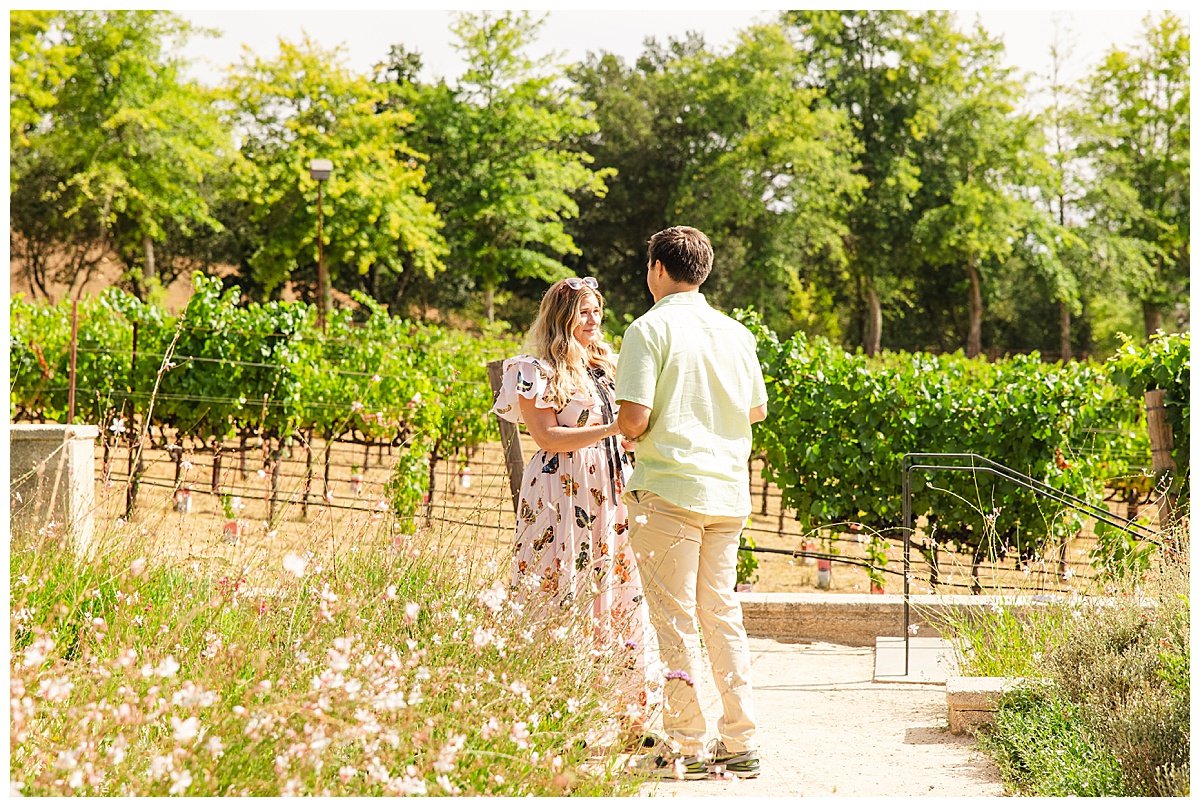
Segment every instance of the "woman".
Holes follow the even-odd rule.
[[[623,653],[620,663],[630,671],[622,685],[633,725],[640,725],[650,704],[659,702],[657,644],[649,623],[634,555],[628,541],[629,518],[621,496],[632,463],[619,439],[614,394],[615,357],[601,336],[603,300],[594,277],[559,280],[546,291],[522,354],[505,361],[502,387],[492,411],[508,421],[524,424],[538,448],[524,472],[519,498],[512,575],[514,591],[537,611],[546,614],[572,608],[590,616],[599,650]]]

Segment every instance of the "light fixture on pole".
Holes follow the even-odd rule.
[[[332,172],[332,162],[327,159],[313,159],[310,163],[310,177],[317,181],[318,189],[317,211],[318,215],[317,230],[318,254],[318,325],[323,332],[326,328],[326,323],[331,307],[331,290],[324,262],[323,245],[323,217],[322,212],[323,192],[323,183],[328,179]]]

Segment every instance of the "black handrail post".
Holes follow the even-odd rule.
[[[903,557],[904,577],[903,590],[904,594],[903,605],[903,634],[905,645],[905,663],[904,674],[907,678],[909,671],[910,629],[910,551],[913,523],[911,501],[911,488],[909,460],[909,455],[905,455],[902,459],[902,513],[904,542],[903,547]]]

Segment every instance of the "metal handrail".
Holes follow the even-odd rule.
[[[1101,521],[1157,546],[1161,546],[1156,533],[1141,525],[1134,525],[1130,520],[1120,521],[1113,518],[1111,513],[1080,498],[1051,487],[1040,481],[979,455],[971,453],[942,453],[916,452],[902,455],[902,512],[904,544],[903,549],[904,574],[903,633],[905,645],[905,676],[909,675],[910,633],[910,595],[911,547],[913,527],[911,475],[917,470],[966,471],[988,473],[1077,510],[1083,511]],[[914,458],[943,459],[970,459],[972,465],[935,465],[911,464]],[[975,465],[976,460],[983,465]]]

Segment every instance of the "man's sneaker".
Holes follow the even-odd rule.
[[[695,780],[708,778],[709,770],[707,763],[696,756],[685,756],[668,753],[650,753],[640,758],[632,766],[633,770],[644,774],[651,778],[674,780]]]
[[[759,776],[760,770],[759,758],[756,751],[748,749],[740,752],[732,752],[727,749],[722,741],[716,740],[709,747],[709,758],[708,766],[710,773],[718,775],[728,772],[739,778],[755,778]]]

